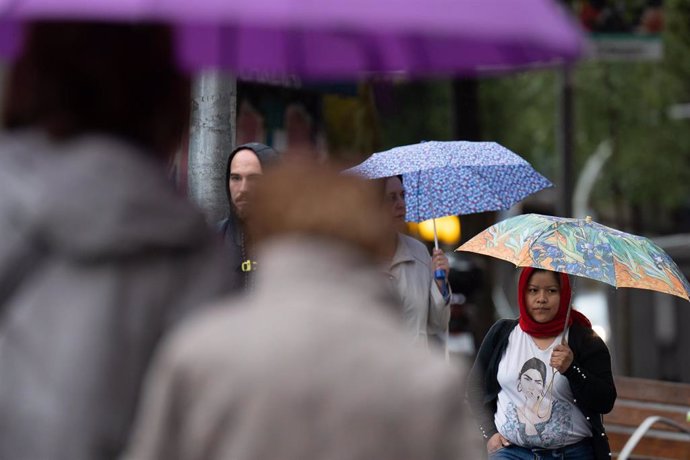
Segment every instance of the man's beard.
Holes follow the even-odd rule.
[[[244,222],[246,218],[247,210],[247,202],[243,203],[241,208],[237,206],[234,202],[232,202],[232,206],[233,212],[240,222]]]

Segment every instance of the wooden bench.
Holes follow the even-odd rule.
[[[671,420],[690,430],[690,422],[687,418],[690,414],[690,384],[684,384],[626,377],[615,377],[618,397],[612,412],[604,416],[604,422],[614,457],[618,456],[636,428],[649,417],[660,416]],[[655,423],[633,450],[629,458],[640,459],[681,459],[690,460],[690,436],[671,426],[660,423]]]

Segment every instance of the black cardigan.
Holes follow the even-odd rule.
[[[593,436],[593,445],[596,459],[611,459],[608,439],[603,426],[602,415],[611,411],[617,395],[612,373],[610,356],[607,346],[591,329],[574,322],[570,329],[568,343],[574,354],[574,361],[563,375],[567,378],[574,396],[574,403],[582,412],[591,425]],[[518,324],[517,320],[503,319],[494,324],[483,340],[468,379],[466,397],[483,436],[487,440],[498,431],[493,421],[500,387],[497,378],[498,365],[507,347],[509,335]]]

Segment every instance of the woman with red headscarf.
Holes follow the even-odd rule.
[[[605,344],[596,334],[585,316],[573,309],[568,313],[571,297],[570,279],[566,274],[528,267],[520,273],[518,291],[519,319],[500,319],[489,331],[484,339],[469,377],[467,398],[487,444],[489,459],[536,459],[545,456],[572,459],[610,459],[610,450],[601,417],[612,409],[616,396],[609,352]]]

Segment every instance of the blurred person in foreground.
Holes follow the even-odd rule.
[[[450,304],[451,294],[448,282],[449,262],[442,250],[434,249],[431,257],[424,243],[404,234],[406,209],[405,194],[401,178],[395,176],[383,179],[384,195],[384,214],[389,215],[393,223],[392,230],[386,243],[387,258],[386,271],[401,304],[404,321],[416,344],[426,349],[430,336],[439,338],[447,332],[450,319]],[[434,279],[434,272],[439,269],[445,272],[446,280]],[[445,297],[441,294],[445,286]]]
[[[235,288],[239,290],[249,288],[251,272],[255,270],[258,264],[256,258],[252,259],[249,253],[246,238],[245,220],[248,212],[252,205],[252,191],[256,184],[267,168],[272,167],[278,160],[278,153],[270,146],[255,141],[238,146],[229,154],[226,166],[226,188],[228,200],[228,217],[222,220],[218,225],[218,229],[222,236],[229,253],[229,262],[234,274]]]
[[[256,276],[256,288],[243,299],[234,299],[184,326],[163,345],[150,377],[128,460],[266,460],[343,459],[356,460],[476,459],[472,444],[468,444],[459,370],[448,366],[441,355],[421,350],[410,343],[387,283],[381,281],[379,268],[390,230],[380,211],[380,192],[373,183],[311,166],[283,166],[267,175],[257,188],[247,225],[262,265]]]
[[[166,330],[199,304],[225,294],[229,277],[217,240],[196,208],[180,197],[166,177],[167,162],[187,127],[189,98],[188,81],[175,67],[170,30],[161,26],[47,22],[28,25],[23,51],[11,68],[3,101],[3,120],[6,131],[0,139],[0,312],[0,458],[11,460],[86,460],[113,459],[121,453],[128,437],[143,376],[157,342]]]
[[[532,459],[537,458],[608,459],[611,455],[601,416],[612,409],[616,398],[609,351],[602,339],[597,336],[586,317],[574,309],[567,313],[571,298],[570,280],[567,274],[528,267],[522,269],[518,285],[519,319],[503,319],[494,324],[484,339],[469,377],[467,398],[480,427],[490,459]],[[564,332],[567,317],[569,326]]]

